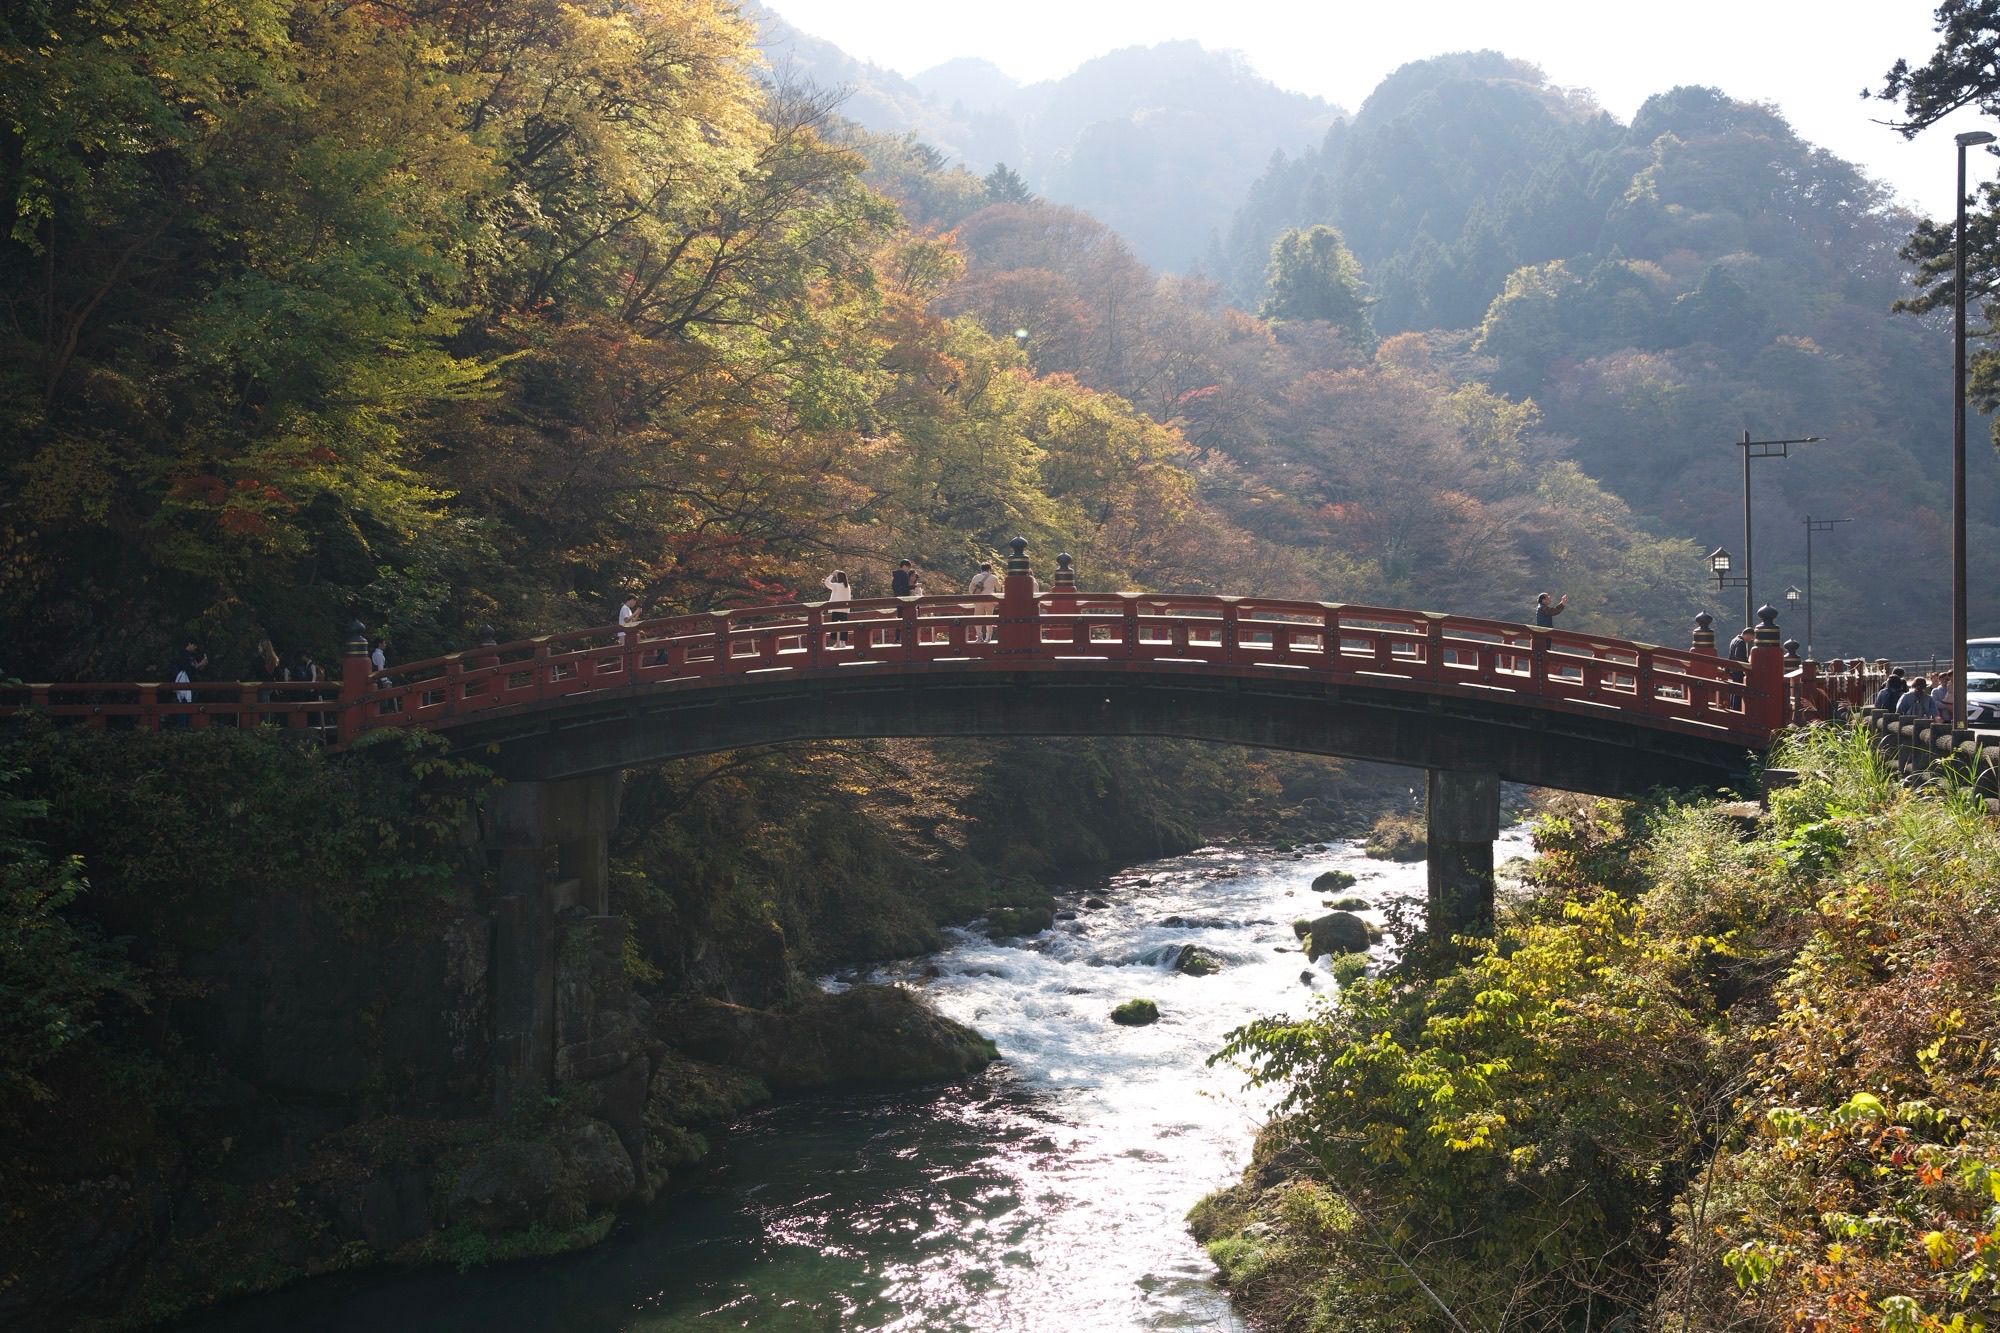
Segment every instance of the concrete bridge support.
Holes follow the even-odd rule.
[[[563,932],[581,930],[600,940],[623,931],[623,919],[608,916],[608,845],[618,821],[622,777],[614,772],[553,782],[515,782],[495,792],[485,807],[483,836],[494,878],[492,959],[493,1100],[496,1111],[505,1112],[522,1093],[543,1094],[559,1067],[559,1028],[577,1030],[576,1017],[559,1013],[558,945]]]
[[[1499,833],[1499,775],[1491,772],[1432,769],[1427,770],[1428,876],[1428,927],[1435,935],[1491,934],[1494,922],[1494,875],[1493,844]]]

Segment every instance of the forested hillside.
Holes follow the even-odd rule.
[[[1203,309],[1297,314],[1268,300],[1274,248],[1289,231],[1331,227],[1351,256],[1335,287],[1356,345],[1418,333],[1440,384],[1498,393],[1532,420],[1533,464],[1573,463],[1646,524],[1701,546],[1740,546],[1739,438],[1826,437],[1788,462],[1759,465],[1759,592],[1804,584],[1804,517],[1857,519],[1823,543],[1813,587],[1820,654],[1937,652],[1948,587],[1934,572],[1946,553],[1949,345],[1941,313],[1897,314],[1896,303],[1915,294],[1912,263],[1898,253],[1920,224],[1855,167],[1799,139],[1776,109],[1703,87],[1661,91],[1626,125],[1521,59],[1480,51],[1415,62],[1386,78],[1351,119],[1331,123],[1313,146],[1275,154],[1193,268],[1167,253],[1165,267],[1207,273],[1220,290],[1136,272],[1082,299],[1126,363],[1148,354],[1115,326],[1158,301],[1193,308],[1152,322],[1196,327]],[[1034,364],[1116,387],[1162,420],[1185,419],[1192,439],[1244,462],[1201,418],[1231,391],[1228,376],[1152,379],[1217,392],[1192,411],[1144,397],[1133,374],[1095,364],[1036,330]],[[1021,203],[1013,188],[941,188],[936,170],[972,154],[918,138],[902,148],[930,158],[919,185],[904,162],[900,197],[937,225],[958,225],[978,202]],[[1032,256],[984,253],[982,223],[960,231],[978,286],[982,271],[1017,271],[1006,298],[983,309],[993,327],[1040,318],[1023,286],[1061,272],[1075,289],[1081,258],[1038,267]],[[1118,203],[1099,206],[1059,177],[1026,180],[1052,203],[1073,203],[1118,234],[1085,250],[1123,243],[1140,258],[1162,259],[1119,209],[1160,210],[1149,182],[1122,180]],[[1974,623],[2000,625],[2000,596],[1973,588]],[[2000,466],[1983,450],[1973,463],[1975,494],[2000,483]],[[1122,54],[1127,64],[1158,60],[1162,80],[1183,56],[1164,52]],[[1985,506],[1974,510],[1975,544],[2000,536]],[[991,71],[964,70],[965,80],[991,99]],[[1543,576],[1559,584],[1571,571],[1558,563]]]
[[[1669,90],[1645,102],[1628,127],[1546,81],[1534,67],[1488,52],[1427,60],[1398,71],[1316,149],[1272,165],[1239,211],[1219,265],[1236,300],[1258,300],[1271,245],[1288,227],[1335,226],[1354,252],[1377,331],[1432,330],[1429,341],[1464,353],[1468,372],[1518,402],[1532,401],[1564,453],[1633,508],[1707,544],[1739,545],[1740,472],[1732,438],[1822,435],[1828,442],[1758,471],[1760,591],[1805,583],[1803,516],[1855,518],[1815,571],[1820,651],[1935,651],[1945,615],[1950,343],[1939,315],[1894,314],[1896,301],[1914,295],[1911,264],[1898,255],[1919,220],[1889,205],[1884,189],[1851,165],[1798,139],[1777,110],[1698,87]],[[2000,598],[1974,588],[1974,622],[2000,625]],[[1976,548],[2000,536],[1988,507],[1974,512]],[[1977,451],[1975,485],[2000,482],[1991,451]]]

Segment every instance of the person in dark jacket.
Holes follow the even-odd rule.
[[[1535,624],[1540,627],[1552,627],[1556,616],[1560,615],[1567,606],[1567,593],[1563,594],[1560,598],[1552,601],[1550,592],[1543,592],[1538,595],[1535,613]]]
[[[892,596],[900,597],[913,595],[917,586],[918,580],[912,561],[904,558],[892,574],[891,585]]]
[[[1894,668],[1889,677],[1876,693],[1873,700],[1873,706],[1879,709],[1894,711],[1908,687],[1902,668]]]
[[[1731,643],[1728,652],[1729,660],[1746,662],[1750,660],[1752,646],[1754,639],[1754,630],[1750,627],[1745,627]]]

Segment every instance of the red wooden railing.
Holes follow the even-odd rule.
[[[565,701],[623,691],[716,690],[756,681],[897,673],[1084,671],[1215,674],[1305,681],[1491,700],[1601,717],[1763,748],[1784,724],[1809,716],[1825,687],[1774,645],[1759,645],[1748,665],[1712,655],[1498,621],[1376,607],[1253,598],[1030,590],[1026,576],[1011,575],[1004,598],[939,596],[850,602],[836,621],[828,604],[760,606],[558,633],[390,667],[380,682],[353,644],[340,681],[318,684],[226,683],[95,683],[0,686],[0,716],[30,708],[92,726],[273,725],[318,733],[342,744],[384,727],[450,728],[499,713],[558,707]],[[1864,687],[1859,675],[1838,685],[1843,702]]]

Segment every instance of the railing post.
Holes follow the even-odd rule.
[[[1710,656],[1717,656],[1715,635],[1712,628],[1714,616],[1704,611],[1695,616],[1691,637],[1690,652]]]
[[[1057,570],[1053,578],[1050,608],[1056,614],[1075,615],[1077,584],[1072,556],[1067,553],[1057,555]]]
[[[709,613],[712,619],[716,639],[717,675],[727,675],[732,672],[733,650],[729,613],[725,610],[714,610]]]
[[[1039,609],[1035,591],[1035,582],[1026,553],[1027,541],[1018,536],[1009,542],[1010,553],[998,611],[998,657],[1015,657],[1035,655],[1040,649]]]
[[[1717,657],[1715,635],[1712,628],[1714,616],[1704,611],[1696,615],[1691,635],[1690,654],[1712,657]],[[1721,698],[1720,691],[1706,690],[1701,696],[1690,700],[1690,706],[1698,714],[1705,714],[1714,710]]]
[[[1225,600],[1222,610],[1220,633],[1220,646],[1224,662],[1232,662],[1236,660],[1240,636],[1239,605],[1233,598]]]
[[[365,728],[364,706],[372,681],[372,667],[365,627],[357,618],[348,625],[343,654],[338,702],[337,741],[342,746],[352,743]]]
[[[806,665],[809,669],[819,667],[822,663],[822,653],[825,621],[824,614],[824,605],[807,607],[807,661]]]
[[[1139,602],[1137,596],[1132,594],[1124,594],[1123,599],[1123,636],[1126,659],[1135,659],[1138,655],[1140,639]]]
[[[1755,715],[1747,719],[1755,730],[1771,738],[1786,725],[1786,685],[1784,652],[1780,641],[1776,609],[1768,604],[1758,610],[1750,663],[1750,681],[1754,694]]]
[[[1426,613],[1425,655],[1429,681],[1442,682],[1445,650],[1444,616],[1439,613]]]

